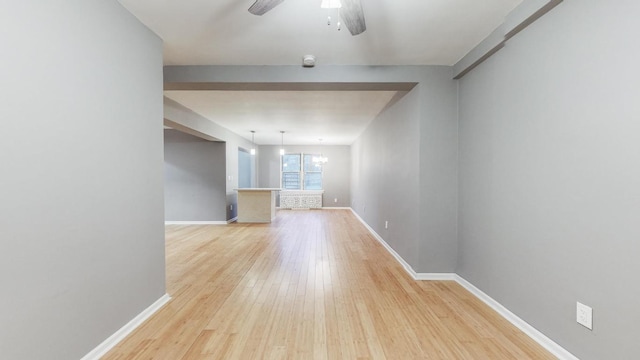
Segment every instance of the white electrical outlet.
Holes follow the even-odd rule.
[[[336,198],[334,198],[334,203],[337,203],[338,201],[338,199]]]
[[[388,229],[388,221],[385,221],[385,229]]]
[[[576,309],[577,309],[576,315],[577,323],[581,324],[582,325],[591,330],[592,330],[592,308],[577,301],[577,305]]]
[[[233,208],[233,204],[230,205],[230,209],[232,212]]]

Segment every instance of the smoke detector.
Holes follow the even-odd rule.
[[[315,65],[316,59],[314,55],[304,55],[303,58],[303,67],[314,67]]]

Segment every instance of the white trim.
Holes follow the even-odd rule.
[[[455,281],[456,279],[457,274],[453,273],[416,273],[414,277],[415,280],[424,281]]]
[[[351,207],[333,207],[325,206],[321,208],[324,210],[339,210],[337,209],[344,210],[352,210]]]
[[[166,304],[172,298],[167,294],[165,294],[121,328],[83,357],[81,360],[98,360],[115,346],[134,330]]]
[[[417,274],[409,264],[378,234],[352,209],[351,209],[356,218],[360,221],[381,245],[400,263],[408,274],[414,279],[416,279]]]
[[[495,300],[467,281],[456,273],[416,273],[410,265],[394,250],[386,243],[382,237],[378,234],[351,208],[352,212],[356,217],[387,250],[404,268],[407,273],[415,280],[438,281],[455,281],[494,310],[500,315],[560,360],[579,360],[578,358],[519,317]]]
[[[165,225],[225,225],[229,223],[226,221],[165,221]]]
[[[369,231],[385,248],[403,267],[408,274],[415,280],[444,280],[455,281],[456,273],[416,273],[414,269],[377,233],[351,208],[349,208],[356,217]]]
[[[501,304],[460,276],[456,274],[455,277],[455,281],[457,282],[467,290],[494,310],[511,323],[539,344],[550,352],[560,360],[579,360],[578,358],[565,349],[509,310]]]

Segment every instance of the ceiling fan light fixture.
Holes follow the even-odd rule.
[[[335,9],[340,8],[342,7],[341,0],[322,0],[321,4],[321,8],[328,9]]]
[[[356,36],[366,31],[366,26],[364,14],[361,2],[363,0],[345,0],[344,5],[341,0],[321,0],[320,8],[327,9],[328,14],[327,23],[330,26],[332,22],[331,16],[333,12],[338,12],[341,22],[338,26],[339,31],[343,25],[348,29],[352,36]],[[249,12],[255,15],[262,15],[271,10],[276,6],[283,2],[285,0],[255,0],[255,3],[249,8]]]

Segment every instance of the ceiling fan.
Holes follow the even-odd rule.
[[[360,34],[366,30],[366,26],[362,7],[361,0],[341,0],[336,3],[341,3],[340,12],[340,16],[352,35],[356,35]],[[285,0],[256,0],[254,4],[247,10],[254,15],[263,15],[284,1]]]

